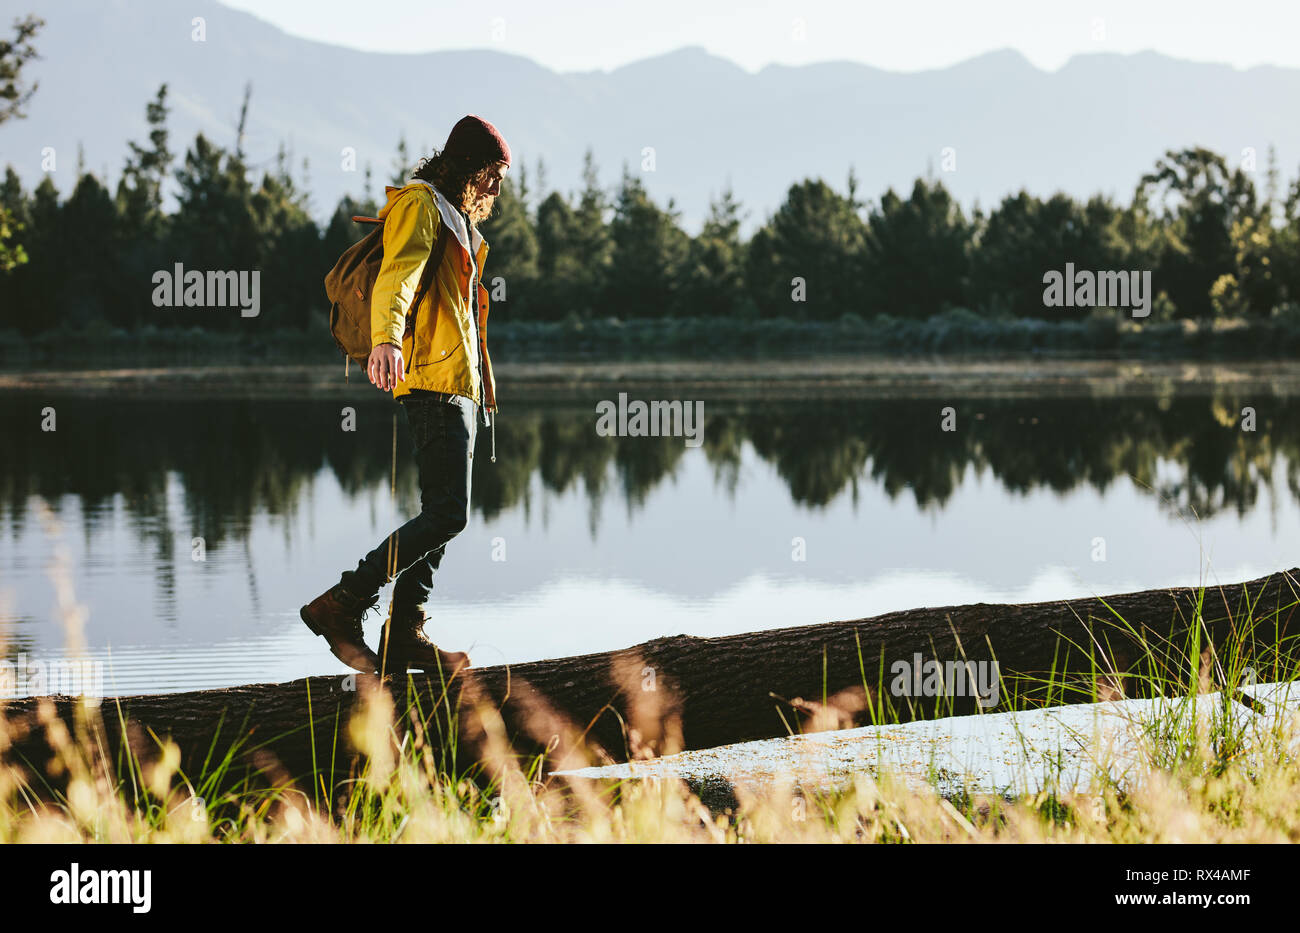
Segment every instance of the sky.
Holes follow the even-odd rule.
[[[413,0],[221,0],[228,6],[250,12],[297,36],[370,51],[424,52],[443,49],[492,48],[519,54],[557,71],[605,70],[686,46],[700,46],[753,72],[771,63],[791,65],[849,60],[893,71],[917,71],[947,66],[986,52],[1012,47],[1041,69],[1056,70],[1073,55],[1099,51],[1130,53],[1149,49],[1182,59],[1228,63],[1242,69],[1266,63],[1300,68],[1300,3],[1295,0],[1029,0],[797,0],[637,0],[546,0],[494,0],[484,3]]]

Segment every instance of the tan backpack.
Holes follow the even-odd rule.
[[[330,329],[336,343],[345,356],[345,379],[348,374],[348,362],[355,361],[365,369],[371,352],[371,320],[370,301],[381,267],[383,256],[383,221],[374,217],[352,216],[352,221],[375,226],[363,238],[343,252],[324,280],[326,295],[331,302]],[[406,330],[412,331],[419,306],[429,289],[446,248],[448,232],[446,223],[440,223],[438,233],[425,266],[415,297],[408,311]]]

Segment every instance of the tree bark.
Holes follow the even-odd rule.
[[[1000,673],[997,709],[1133,696],[1234,683],[1242,664],[1260,681],[1282,678],[1297,655],[1297,569],[1251,581],[1219,587],[1155,589],[1108,597],[1014,605],[980,604],[898,611],[871,618],[710,638],[666,637],[618,651],[463,671],[444,690],[436,674],[387,679],[383,684],[408,722],[417,719],[439,765],[460,775],[480,762],[493,772],[503,755],[546,755],[546,771],[814,730],[977,712],[979,700],[971,695],[907,697],[900,691],[896,663],[960,661],[997,662]],[[356,705],[380,685],[378,677],[314,677],[285,683],[103,700],[98,728],[108,764],[118,767],[124,745],[145,760],[157,753],[157,736],[177,742],[187,774],[195,776],[230,753],[234,764],[224,781],[303,782],[334,787],[357,771],[359,758],[346,727]],[[42,772],[51,754],[36,698],[6,704],[10,744],[3,757]],[[73,722],[75,703],[67,698],[53,698],[54,709],[65,722]],[[1052,690],[1042,683],[1054,671]]]

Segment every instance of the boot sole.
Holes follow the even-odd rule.
[[[412,660],[405,660],[390,654],[386,662],[382,662],[385,674],[404,673],[415,671],[428,674],[438,673],[440,669],[447,673],[448,679],[471,667],[469,658],[455,666],[445,663],[433,664],[426,666],[421,662]]]
[[[372,667],[363,667],[350,661],[342,656],[334,644],[318,627],[309,614],[305,605],[300,610],[300,618],[313,633],[326,639],[330,651],[336,658],[349,667],[358,672],[372,674],[377,672],[379,666],[377,657]]]

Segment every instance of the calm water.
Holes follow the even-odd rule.
[[[968,381],[951,393],[892,388],[888,398],[829,390],[814,401],[645,389],[633,397],[705,399],[705,444],[691,449],[678,438],[601,438],[595,432],[595,402],[616,396],[617,388],[576,389],[559,399],[520,391],[499,421],[496,465],[488,462],[485,432],[477,450],[472,525],[449,548],[434,589],[432,635],[450,647],[468,649],[480,665],[611,649],[670,634],[712,635],[867,616],[894,609],[965,602],[1052,599],[1166,585],[1247,579],[1300,563],[1300,427],[1288,389],[1222,383],[1185,389],[1175,379],[1148,392],[1126,395],[1096,380],[1072,387],[1047,373],[1043,392]],[[0,639],[5,659],[61,656],[66,637],[51,569],[61,561],[85,615],[84,640],[104,664],[109,692],[157,692],[286,679],[343,670],[299,620],[297,607],[336,581],[339,573],[419,507],[404,422],[383,397],[356,395],[357,431],[340,430],[340,400],[213,398],[190,386],[146,394],[48,397],[28,392],[0,392]],[[1245,405],[1257,410],[1257,431],[1243,433],[1236,420]],[[939,431],[940,407],[958,411],[958,431]],[[40,431],[42,407],[57,410],[57,431]]]

